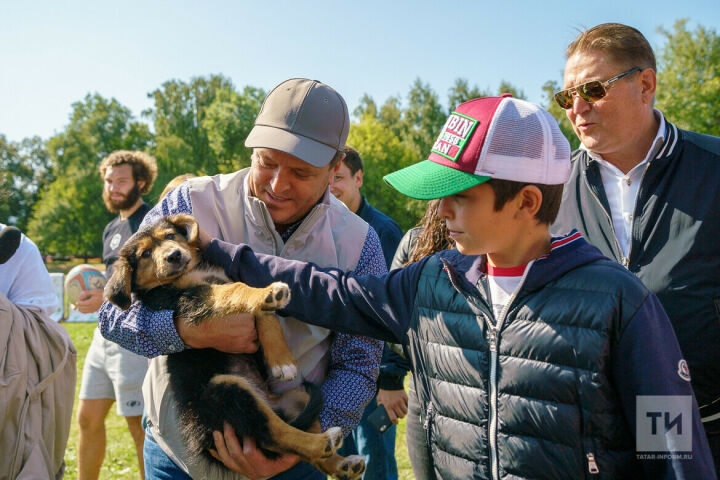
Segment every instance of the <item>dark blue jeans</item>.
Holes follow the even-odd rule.
[[[192,478],[173,462],[155,441],[148,427],[144,430],[146,431],[143,453],[144,457],[145,475],[145,480],[192,480]],[[274,480],[324,480],[326,477],[311,465],[302,461],[290,469],[271,478]]]
[[[383,433],[376,430],[367,422],[367,418],[377,407],[376,395],[366,407],[361,420],[357,427],[344,441],[338,453],[344,456],[355,455],[363,455],[366,460],[366,470],[362,479],[373,480],[398,480],[398,474],[395,453],[395,445],[396,429],[394,425]]]

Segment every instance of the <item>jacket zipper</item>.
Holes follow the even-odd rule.
[[[625,257],[623,253],[617,237],[612,218],[610,214],[605,208],[602,203],[599,199],[590,185],[587,176],[587,172],[585,171],[583,176],[585,184],[600,208],[603,212],[607,218],[609,222],[612,234],[613,240],[615,241],[616,251],[618,252],[621,262],[620,262],[626,269],[629,264],[629,257]]]
[[[636,214],[639,200],[641,197],[642,190],[646,173],[648,171],[652,159],[649,159],[644,168],[643,173],[640,180],[640,184],[638,190],[635,200],[635,204],[633,210],[633,216],[631,220],[630,231],[631,233],[630,244],[628,252],[628,265],[625,265],[628,269],[629,261],[630,256],[631,258],[632,249],[634,241],[635,233],[635,226]]]
[[[489,428],[488,437],[490,450],[491,472],[493,480],[499,480],[499,470],[497,446],[497,378],[498,346],[501,332],[506,316],[523,285],[534,261],[528,263],[521,279],[518,285],[501,312],[500,317],[494,325],[489,320],[485,319],[488,329],[488,346],[490,353],[490,388],[489,397],[490,401],[489,410]],[[451,283],[456,290],[466,298],[469,303],[475,303],[472,299],[463,293],[463,292],[454,281],[448,270],[446,264],[444,269]],[[490,311],[492,315],[492,309]]]
[[[423,428],[426,432],[426,442],[429,449],[431,449],[431,432],[432,418],[434,411],[433,405],[431,401],[429,401],[428,406],[426,412],[426,416],[425,420],[423,424]]]
[[[588,472],[593,475],[595,475],[599,474],[599,469],[596,462],[594,455],[592,452],[588,452],[586,456],[587,457],[588,465]]]
[[[497,414],[497,378],[498,346],[500,338],[500,332],[504,323],[507,313],[515,300],[524,282],[531,265],[534,262],[530,262],[527,266],[520,282],[501,312],[500,317],[497,321],[495,326],[490,326],[488,332],[488,342],[490,353],[490,405],[489,432],[488,436],[490,447],[491,472],[493,480],[500,480],[497,446],[497,425],[498,421]]]
[[[268,220],[269,213],[265,209],[261,210],[267,233],[270,237],[273,247],[273,255],[278,255],[282,252],[278,252],[278,248],[277,243],[275,237],[275,233],[274,224]],[[273,227],[270,226],[272,223]]]
[[[586,186],[593,196],[603,212],[604,212],[609,221],[613,237],[620,258],[620,262],[625,268],[629,268],[629,261],[632,251],[636,214],[638,202],[646,173],[650,165],[650,161],[647,161],[640,180],[640,185],[637,193],[633,210],[633,217],[631,221],[630,229],[631,235],[630,244],[627,257],[625,256],[619,243],[611,216],[604,207],[591,187],[587,178],[587,174],[585,171],[583,176]]]

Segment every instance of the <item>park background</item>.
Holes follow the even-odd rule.
[[[398,221],[404,231],[416,224],[424,204],[401,196],[385,185],[381,176],[425,158],[450,109],[468,98],[508,92],[544,106],[556,117],[574,149],[578,143],[562,110],[552,102],[552,93],[561,87],[565,47],[582,29],[611,20],[636,27],[648,38],[658,57],[657,107],[677,126],[720,137],[720,4],[719,0],[564,2],[507,1],[501,2],[370,1],[364,2],[323,1],[299,3],[284,1],[130,1],[119,3],[80,1],[0,2],[0,222],[19,226],[52,259],[48,270],[67,272],[71,266],[102,255],[101,231],[112,218],[101,201],[102,184],[97,167],[102,158],[115,149],[143,149],[158,158],[159,178],[146,200],[153,204],[167,181],[180,173],[213,174],[233,171],[249,165],[249,150],[242,145],[267,91],[291,76],[315,78],[335,87],[347,101],[352,121],[348,143],[358,149],[365,162],[364,193],[371,203]],[[108,446],[101,479],[138,478],[134,452],[125,422],[112,411],[108,419]],[[66,324],[78,349],[78,373],[82,368],[94,325]],[[397,448],[401,479],[412,478],[401,424]],[[75,419],[66,456],[68,480],[75,478],[77,428]]]

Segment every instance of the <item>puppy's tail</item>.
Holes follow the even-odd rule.
[[[290,425],[301,430],[307,430],[313,423],[318,418],[324,404],[324,400],[321,388],[309,382],[303,382],[304,387],[309,394],[309,400],[301,412],[293,420],[289,422]]]

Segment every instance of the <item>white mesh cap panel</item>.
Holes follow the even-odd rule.
[[[475,174],[490,176],[494,178],[530,183],[551,184],[563,183],[568,179],[570,168],[570,152],[568,143],[560,131],[554,118],[538,106],[525,101],[509,97],[501,102],[492,120]]]

